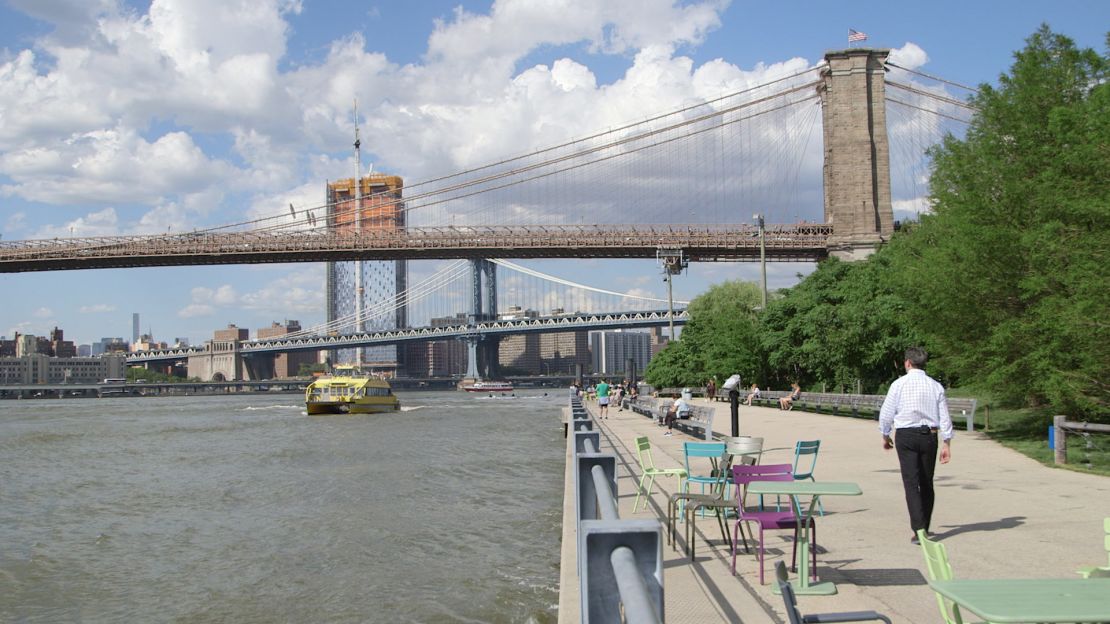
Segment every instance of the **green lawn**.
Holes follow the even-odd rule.
[[[996,441],[1048,466],[1054,466],[1054,451],[1048,445],[1048,427],[1052,424],[1054,414],[1050,411],[1030,409],[997,409],[990,406],[990,398],[985,399],[975,394],[954,389],[949,392],[951,396],[979,398],[975,416],[976,431],[982,431]],[[1083,434],[1070,433],[1067,438],[1067,464],[1058,467],[1077,471],[1110,476],[1110,434],[1099,433]],[[958,418],[953,421],[958,434],[966,430],[966,420]],[[878,414],[864,411],[857,416],[876,420]],[[806,409],[813,412],[834,413],[831,409]],[[850,411],[840,410],[839,415],[852,416]]]
[[[1054,451],[1048,447],[1048,430],[1053,420],[1053,413],[1042,410],[1026,409],[993,409],[989,409],[989,428],[985,431],[991,438],[1006,446],[1014,449],[1046,465],[1054,465]],[[1110,434],[1099,433],[1083,434],[1070,433],[1067,437],[1067,465],[1061,467],[1078,471],[1106,475],[1110,475]],[[983,423],[987,413],[981,406],[977,411],[977,422]]]

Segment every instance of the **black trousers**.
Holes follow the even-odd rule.
[[[934,469],[938,450],[938,437],[936,432],[915,427],[896,430],[895,447],[898,455],[912,531],[916,534],[919,529],[929,530],[935,499],[933,484]]]

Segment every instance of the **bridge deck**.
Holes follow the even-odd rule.
[[[223,264],[275,263],[365,260],[487,258],[655,258],[659,249],[680,249],[690,261],[759,260],[760,244],[757,230],[751,225],[699,225],[619,226],[615,225],[434,227],[368,231],[358,234],[312,230],[280,234],[240,232],[13,241],[0,241],[0,273],[80,269]],[[826,256],[831,226],[821,224],[767,225],[764,236],[766,256],[775,260],[817,260]]]

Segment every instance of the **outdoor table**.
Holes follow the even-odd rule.
[[[974,579],[939,581],[928,581],[932,588],[960,606],[991,622],[998,623],[1077,623],[1110,622],[1110,579],[1093,578],[1089,579]]]
[[[863,493],[857,484],[849,482],[824,482],[802,481],[785,482],[765,481],[753,481],[748,485],[747,493],[757,495],[781,495],[791,497],[791,506],[799,527],[799,544],[798,548],[800,560],[798,578],[791,581],[797,595],[830,595],[838,593],[835,584],[831,582],[809,583],[809,523],[813,516],[813,512],[821,496],[857,496]],[[810,504],[804,512],[798,500],[798,496],[811,496]],[[774,593],[781,593],[776,583],[772,589]]]

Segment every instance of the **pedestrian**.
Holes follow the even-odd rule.
[[[716,385],[715,381],[712,377],[707,383],[706,388],[706,394],[707,402],[714,402],[716,395]]]
[[[737,437],[740,435],[739,430],[739,409],[740,393],[738,387],[738,383],[729,389],[728,395],[730,408],[730,413],[732,429],[732,436]]]
[[[625,385],[627,382],[622,383],[624,384],[617,384],[615,387],[615,400],[618,407],[618,412],[623,412],[623,399],[625,395]]]
[[[923,530],[929,535],[935,498],[933,478],[938,446],[938,430],[941,438],[940,463],[947,464],[951,457],[950,447],[953,428],[943,386],[925,373],[924,368],[928,358],[926,351],[918,346],[905,350],[904,368],[907,373],[891,385],[880,411],[879,424],[885,450],[896,449],[898,456],[912,532],[912,542],[918,544],[917,530]],[[893,429],[894,441],[890,438]]]
[[[602,379],[600,383],[596,385],[595,389],[599,405],[599,418],[604,419],[608,419],[608,407],[610,400],[610,387],[606,380]]]

